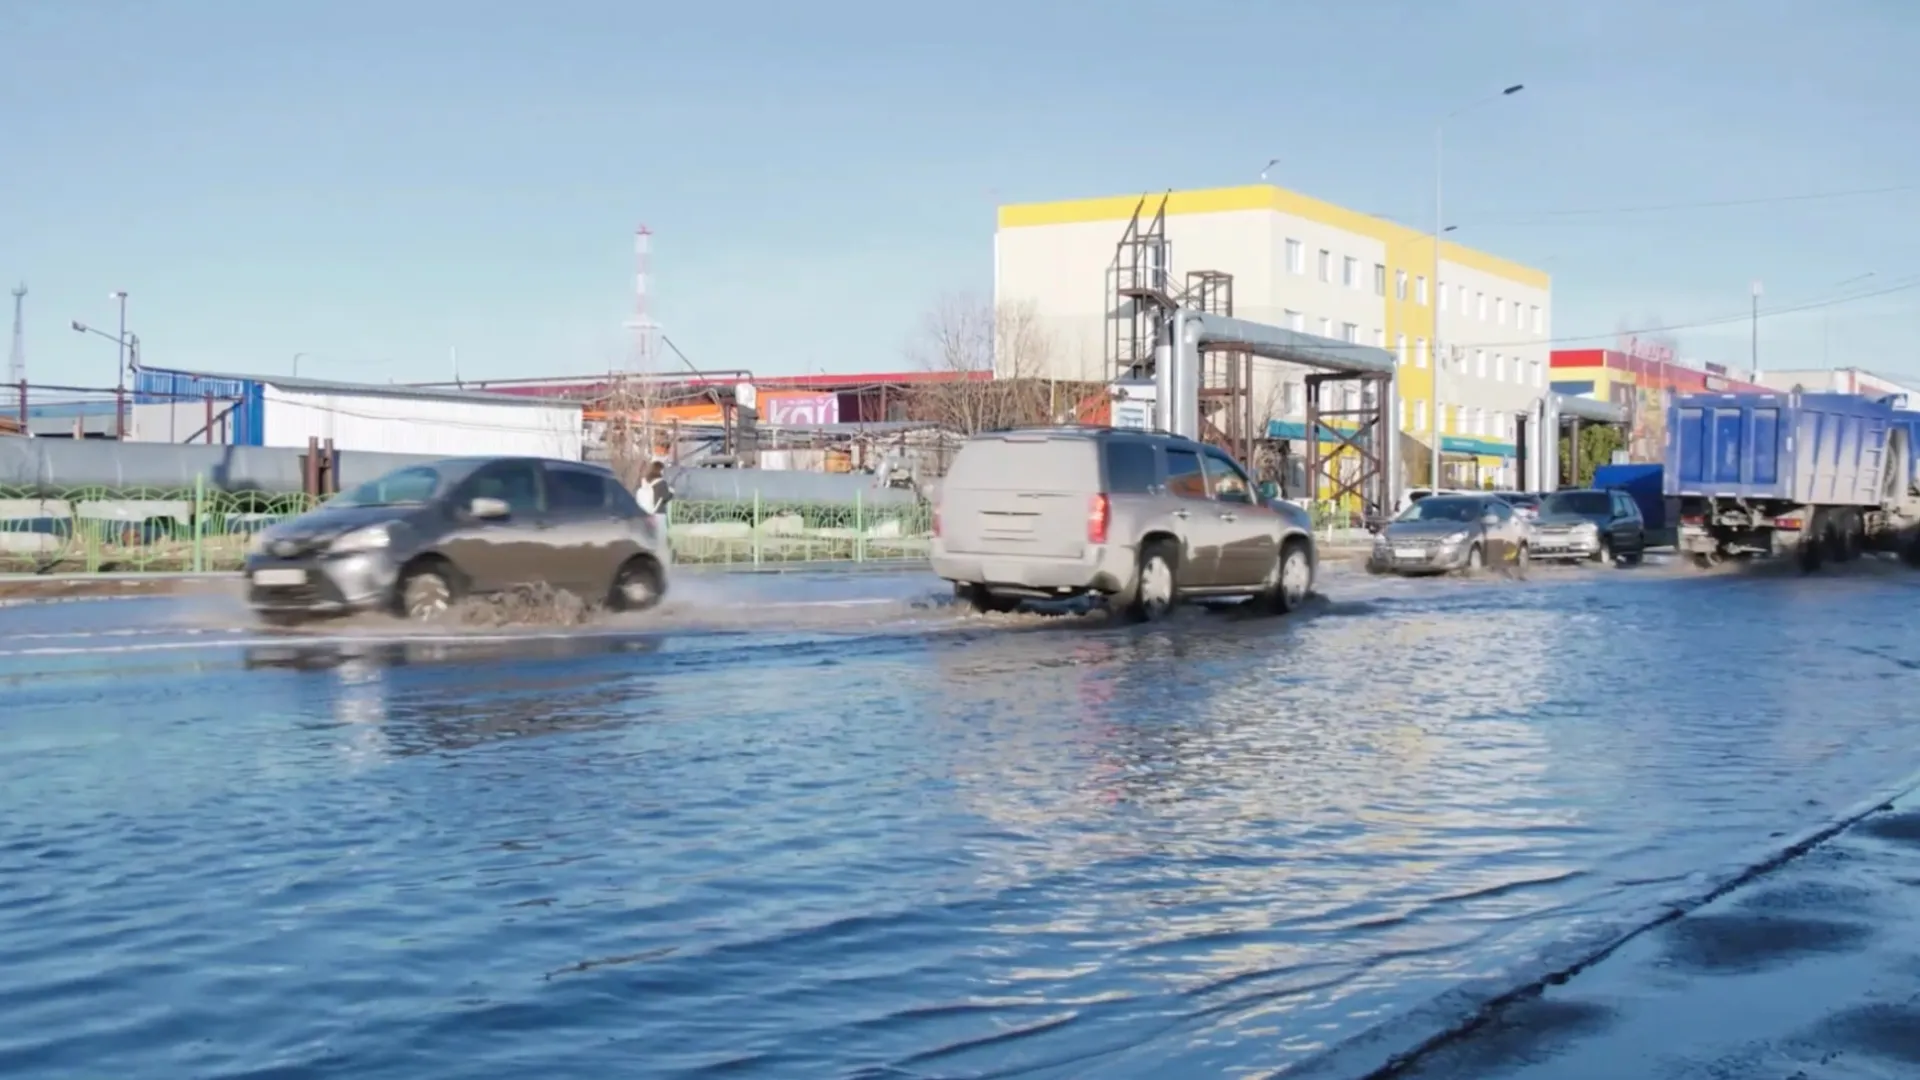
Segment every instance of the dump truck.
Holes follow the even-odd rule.
[[[1920,482],[1916,476],[1915,437],[1920,415],[1901,408],[1898,399],[1834,393],[1780,392],[1704,393],[1678,394],[1669,409],[1663,492],[1678,503],[1678,549],[1701,567],[1735,558],[1792,556],[1809,572],[1829,561],[1843,562],[1869,551],[1890,552],[1920,566]]]

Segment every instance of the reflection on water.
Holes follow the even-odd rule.
[[[1824,608],[1766,583],[1724,578],[1686,584],[1593,575],[1547,586],[1390,584],[1302,620],[1185,613],[1170,625],[1131,629],[1071,619],[955,620],[921,630],[496,641],[285,642],[244,652],[245,667],[145,668],[138,679],[48,678],[17,689],[0,732],[0,974],[0,1066],[45,1075],[219,1075],[278,1068],[320,1077],[1202,1076],[1256,1074],[1291,1065],[1643,900],[1658,881],[1717,866],[1739,847],[1908,771],[1920,734],[1895,711],[1920,683],[1920,640],[1897,593],[1845,588]]]

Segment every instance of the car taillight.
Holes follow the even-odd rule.
[[[1088,542],[1094,544],[1106,544],[1108,537],[1111,507],[1109,497],[1105,494],[1099,494],[1092,497],[1089,512],[1087,531]]]
[[[1683,525],[1696,526],[1704,525],[1705,519],[1703,515],[1683,515],[1681,519]]]

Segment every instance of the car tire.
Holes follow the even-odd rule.
[[[1312,567],[1306,543],[1298,538],[1291,538],[1284,542],[1276,559],[1272,581],[1264,597],[1268,610],[1274,614],[1283,615],[1296,610],[1311,593],[1313,581]]]
[[[1470,546],[1466,560],[1459,573],[1464,577],[1470,577],[1475,576],[1485,568],[1485,558],[1484,549],[1481,543],[1475,542]]]
[[[1122,605],[1122,612],[1129,621],[1143,623],[1158,622],[1173,610],[1179,600],[1178,567],[1178,552],[1174,545],[1166,541],[1155,541],[1142,546],[1138,557],[1136,573]]]
[[[1018,597],[996,596],[983,585],[964,583],[955,583],[955,596],[957,601],[964,603],[976,614],[1007,614],[1016,610],[1021,602]]]
[[[649,610],[662,602],[667,592],[667,582],[663,567],[655,559],[645,556],[636,556],[622,565],[608,591],[606,605],[610,610],[629,613]]]
[[[430,621],[444,615],[458,599],[458,593],[450,566],[436,558],[413,563],[402,574],[395,590],[397,612],[401,617],[418,622]]]
[[[1615,560],[1613,545],[1610,538],[1602,537],[1599,542],[1599,546],[1592,558],[1593,563],[1604,566],[1613,564]]]

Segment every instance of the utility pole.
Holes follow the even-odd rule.
[[[11,344],[9,358],[9,380],[17,390],[27,377],[24,332],[24,301],[28,293],[28,286],[23,282],[12,289],[11,294],[14,300]]]

